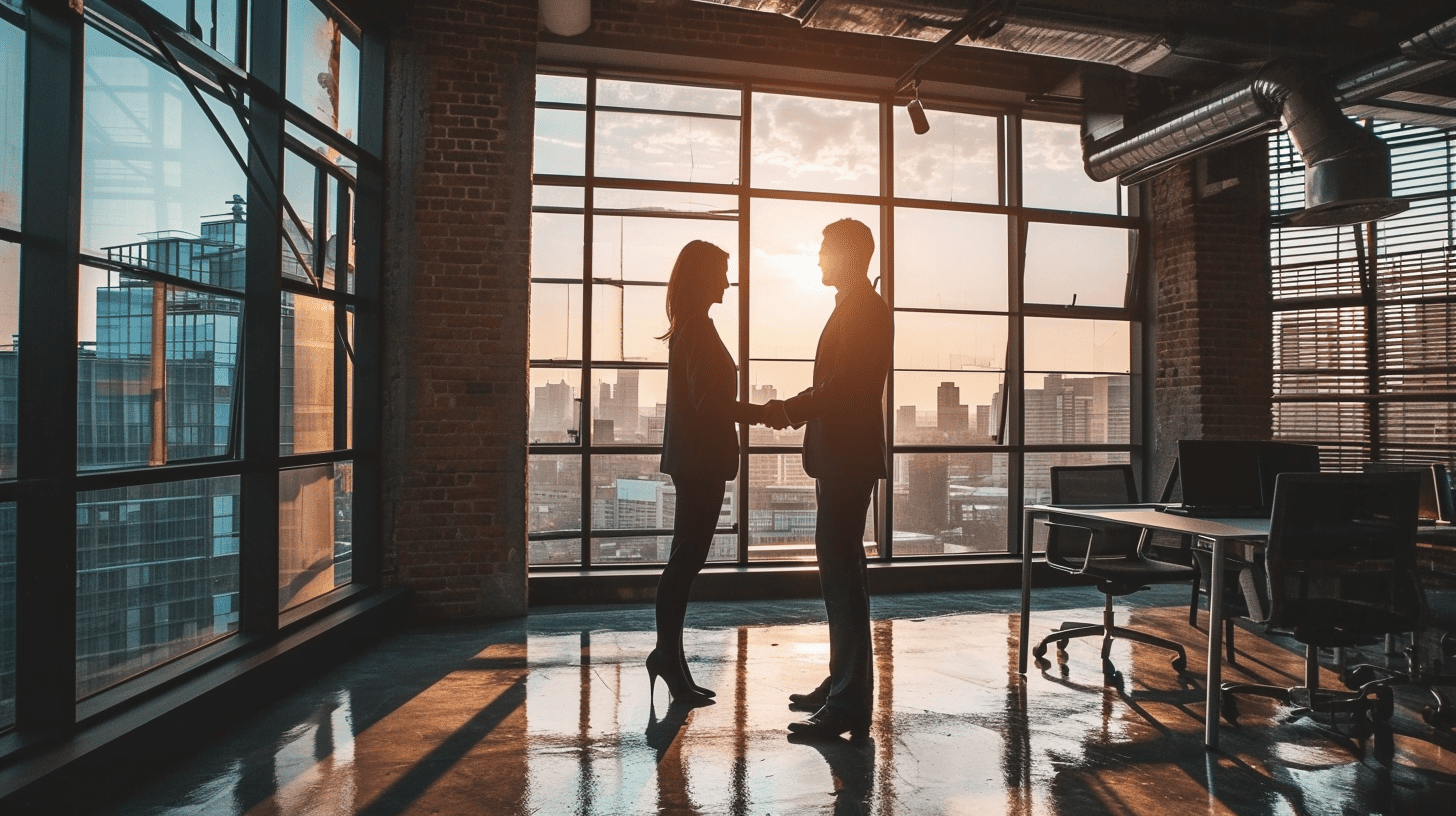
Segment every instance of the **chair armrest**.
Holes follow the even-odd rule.
[[[1086,543],[1080,557],[1081,562],[1080,566],[1073,563],[1073,559],[1060,551],[1062,547],[1056,544],[1056,537],[1049,535],[1046,544],[1046,553],[1047,563],[1055,568],[1075,574],[1082,574],[1092,558],[1092,546],[1097,531],[1089,527],[1052,521],[1048,519],[1039,519],[1038,522],[1049,528],[1055,528],[1084,533],[1086,537]]]

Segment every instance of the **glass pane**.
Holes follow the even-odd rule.
[[[235,391],[241,309],[240,300],[163,285],[124,274],[83,267],[80,271],[85,303],[94,305],[94,315],[83,315],[78,370],[78,468],[84,470],[136,466],[227,454],[237,403]],[[164,310],[165,320],[161,327],[153,327],[158,308]],[[154,349],[154,329],[160,328],[162,347]],[[166,401],[158,403],[155,395],[164,395]]]
[[[924,135],[915,135],[908,116],[899,111],[891,112],[894,125],[895,167],[894,193],[897,197],[994,204],[1000,203],[997,118],[992,117],[926,109],[930,130]]]
[[[1023,202],[1025,206],[1049,209],[1109,213],[1118,213],[1120,192],[1117,181],[1096,182],[1087,176],[1083,166],[1080,130],[1079,125],[1022,120]]]
[[[593,287],[592,357],[601,361],[665,362],[668,358],[668,342],[658,339],[668,328],[665,306],[666,286],[603,284]],[[731,287],[724,295],[724,302],[711,306],[709,315],[730,353],[735,354],[737,333],[737,290]]]
[[[592,475],[591,523],[593,530],[634,529],[665,529],[671,527],[675,497],[671,477],[659,471],[660,456],[656,454],[644,455],[597,455],[592,457]],[[620,549],[631,543],[641,555],[634,560],[662,561],[666,558],[665,544],[660,552],[648,543],[655,541],[656,536],[648,536],[640,541],[633,539],[612,539],[609,546]],[[600,560],[602,540],[593,539],[593,560]],[[630,559],[629,551],[618,555],[608,551],[607,559]]]
[[[0,503],[0,728],[9,727],[15,723],[16,669],[16,632],[15,627],[17,594],[16,573],[16,502]]]
[[[581,457],[577,455],[533,455],[528,458],[530,502],[529,532],[543,532],[581,529]],[[579,560],[579,549],[570,555],[573,562]]]
[[[583,218],[579,215],[537,212],[532,215],[532,277],[537,278],[558,278],[581,280],[583,273]]]
[[[584,175],[586,157],[585,144],[586,114],[582,111],[539,109],[535,111],[534,168],[535,174]]]
[[[84,697],[238,629],[240,477],[230,476],[78,493],[77,500],[77,697]]]
[[[1026,375],[1024,390],[1024,437],[1027,444],[1126,444],[1130,442],[1130,422],[1131,412],[1129,376],[1081,376],[1057,374]]]
[[[579,441],[580,407],[580,372],[572,369],[553,369],[532,367],[530,371],[530,394],[528,440],[532,443],[574,443]]]
[[[739,265],[736,256],[738,225],[736,221],[678,218],[606,216],[598,215],[594,220],[592,277],[626,280],[667,282],[679,253],[690,241],[699,240],[710,242],[730,255],[728,262],[728,275],[730,282],[737,282]]]
[[[536,101],[541,102],[550,102],[580,104],[586,104],[587,81],[584,77],[560,76],[542,74],[537,76],[536,93]]]
[[[591,443],[595,445],[628,444],[645,444],[660,445],[663,440],[663,427],[667,386],[667,372],[663,370],[646,370],[630,369],[614,370],[597,368],[593,372]]]
[[[1121,307],[1125,305],[1130,266],[1129,230],[1033,222],[1028,224],[1027,253],[1024,280],[1024,298],[1027,303]]]
[[[351,541],[352,497],[352,463],[344,462],[280,471],[279,479],[279,610],[282,611],[319,596],[349,581],[352,565]]]
[[[872,195],[879,193],[879,104],[777,94],[757,93],[753,97],[752,187]]]
[[[227,453],[235,414],[240,405],[236,391],[241,313],[241,301],[170,287],[167,292],[166,383],[167,461],[223,455]]]
[[[531,360],[578,360],[582,357],[581,335],[583,318],[580,285],[532,283],[529,337]]]
[[[287,15],[287,66],[286,79],[287,99],[349,139],[355,138],[358,118],[359,52],[358,36],[347,23],[342,25],[310,0],[289,0]]]
[[[0,125],[0,226],[16,229],[20,229],[23,155],[25,62],[26,46],[25,32],[6,22],[0,20],[0,105],[6,114]]]
[[[949,554],[1007,552],[1007,538],[1007,455],[1000,453],[966,453],[962,454],[897,454],[894,459],[894,553],[895,558]]]
[[[1002,316],[903,312],[895,312],[895,368],[959,372],[972,371],[1002,371],[1006,366],[1007,318]]]
[[[583,210],[585,197],[583,188],[579,187],[557,186],[545,184],[541,184],[533,186],[533,207],[554,207],[571,208],[579,211]],[[596,199],[600,202],[605,192],[598,190]]]
[[[638,535],[621,537],[592,538],[592,558],[594,566],[607,567],[626,564],[665,563],[670,552],[671,536]],[[645,521],[654,522],[672,518],[670,514],[660,509],[675,500],[674,485],[670,482],[619,482],[613,506],[627,520],[639,518]],[[732,546],[720,544],[716,539],[731,541],[732,536],[717,536],[714,544],[714,548]]]
[[[1058,452],[1054,453],[1027,453],[1025,459],[1024,504],[1047,504],[1051,503],[1050,480],[1050,467],[1110,464],[1125,464],[1131,461],[1127,452]],[[1151,495],[1146,485],[1139,485],[1139,496],[1144,499],[1157,499],[1157,495]]]
[[[897,307],[995,311],[1004,312],[1008,309],[1007,228],[1006,216],[900,208],[895,211],[896,236],[894,301]]]
[[[120,257],[159,258],[155,253],[175,245],[178,252],[215,249],[222,252],[244,243],[242,224],[246,177],[196,101],[176,77],[91,27],[86,35],[82,186],[82,246],[90,253]],[[209,98],[208,103],[237,146],[247,143],[236,117],[224,103]],[[175,262],[184,275],[220,274],[209,264],[201,264],[180,253]],[[209,222],[226,222],[218,237],[210,236]],[[142,249],[139,238],[148,243],[171,242],[168,246]],[[220,247],[205,243],[210,240],[220,241]],[[242,288],[240,282],[225,284]],[[232,213],[218,211],[233,207]]]
[[[879,248],[878,209],[868,206],[756,199],[752,203],[749,280],[752,286],[750,333],[750,353],[753,358],[813,359],[820,334],[834,307],[835,288],[824,286],[818,263],[824,227],[840,219],[854,218],[869,226]],[[879,252],[870,262],[869,277],[872,282],[879,276]]]
[[[0,479],[12,479],[16,477],[16,461],[18,402],[18,310],[20,246],[0,240]]]
[[[229,60],[240,64],[237,39],[240,1],[236,0],[223,0],[189,3],[185,0],[146,0],[146,4],[159,11],[183,30],[188,32]],[[188,18],[188,5],[193,6],[193,17]]]
[[[813,385],[813,361],[794,362],[775,362],[752,361],[749,370],[750,382],[748,400],[757,404],[761,404],[773,399],[788,399]],[[804,430],[791,427],[781,430],[774,430],[762,425],[753,425],[749,432],[750,445],[802,445]]]
[[[778,454],[756,454],[749,457],[748,492],[749,533],[748,556],[750,560],[815,561],[814,535],[817,506],[814,480],[803,471],[801,455],[795,453]],[[873,523],[873,498],[866,516],[863,538],[867,556],[878,555]]]
[[[285,237],[282,243],[282,274],[286,278],[316,285],[320,270],[315,245],[315,238],[317,234],[316,202],[321,174],[315,166],[292,151],[285,151],[284,194],[293,216],[285,209],[282,220]]]
[[[280,455],[330,450],[334,448],[334,351],[335,329],[334,303],[322,299],[283,293],[280,359]]]
[[[685,112],[738,116],[741,108],[741,91],[730,89],[634,81],[603,79],[597,83],[597,101],[599,106],[642,108],[651,110]]]
[[[737,119],[722,119],[654,113],[633,113],[601,111],[597,115],[595,174],[602,178],[625,178],[707,183],[733,184],[739,180],[739,145],[740,123]]]
[[[1057,318],[1027,318],[1024,323],[1025,351],[1025,368],[1029,371],[1093,371],[1113,373],[1129,372],[1130,348],[1129,323],[1125,321]]]
[[[898,372],[894,373],[895,389],[895,443],[904,444],[996,444],[992,437],[1002,430],[1001,391],[1005,375],[1001,372],[974,373],[924,372]]]

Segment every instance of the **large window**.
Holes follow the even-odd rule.
[[[1128,215],[1117,185],[1092,183],[1082,172],[1078,126],[945,101],[929,105],[930,133],[917,137],[892,99],[727,82],[713,85],[565,70],[538,76],[530,356],[530,564],[615,566],[660,563],[667,558],[675,501],[672,481],[658,470],[666,387],[665,284],[678,250],[691,239],[709,240],[729,253],[731,290],[710,315],[739,367],[740,396],[756,402],[791,396],[811,385],[816,338],[834,306],[833,290],[822,286],[816,257],[825,225],[848,216],[869,225],[878,245],[870,276],[895,313],[894,369],[885,393],[893,454],[891,474],[865,521],[866,552],[876,558],[1007,553],[1018,546],[1013,519],[1023,501],[1045,500],[1050,464],[1128,461],[1138,443],[1132,431],[1137,304],[1130,302],[1140,221]],[[803,432],[755,427],[744,434],[739,478],[729,483],[710,560],[741,562],[812,560],[815,497],[800,457]]]
[[[1303,206],[1303,166],[1286,135],[1271,141],[1271,198],[1275,227],[1271,229],[1274,373],[1274,433],[1279,438],[1320,444],[1326,469],[1357,469],[1368,460],[1402,463],[1452,462],[1456,453],[1456,286],[1452,280],[1452,253],[1456,240],[1455,185],[1451,171],[1456,148],[1451,131],[1379,121],[1371,126],[1391,146],[1393,193],[1413,199],[1409,210],[1380,222],[1341,227],[1293,228],[1281,225],[1282,216]]]
[[[355,400],[356,341],[355,311],[377,296],[377,233],[378,201],[360,206],[361,175],[380,176],[379,158],[362,149],[361,130],[377,135],[382,123],[360,106],[362,75],[381,75],[383,52],[376,46],[367,60],[363,31],[325,0],[176,2],[156,1],[124,14],[104,4],[87,4],[80,26],[65,5],[0,4],[0,329],[0,727],[73,723],[77,704],[92,712],[133,694],[131,682],[184,655],[219,655],[238,631],[273,632],[302,612],[347,597],[339,588],[378,580],[355,569],[354,502],[356,477],[378,484],[372,465],[355,469],[354,408],[378,417],[373,398]],[[16,630],[17,623],[75,640],[62,646]],[[357,365],[378,366],[376,355],[361,355]]]

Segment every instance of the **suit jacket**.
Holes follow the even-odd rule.
[[[870,285],[857,286],[841,299],[824,327],[816,350],[813,386],[786,401],[785,411],[794,423],[808,422],[804,442],[803,465],[807,474],[816,478],[834,475],[879,478],[887,478],[884,424],[882,401],[893,350],[893,322],[889,307]]]
[[[736,401],[737,379],[736,368],[711,319],[682,321],[669,340],[669,363],[663,448],[659,471],[679,477],[727,480],[736,477],[739,462],[738,436],[734,421],[753,422],[759,407]]]

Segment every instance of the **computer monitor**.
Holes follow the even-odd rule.
[[[1450,473],[1444,464],[1410,464],[1395,462],[1373,462],[1362,465],[1363,472],[1418,472],[1421,477],[1421,488],[1418,515],[1420,522],[1428,524],[1450,524],[1456,521],[1456,510],[1453,506],[1453,494]]]
[[[1288,472],[1319,472],[1319,452],[1317,446],[1293,443],[1246,440],[1178,440],[1178,469],[1183,491],[1183,507],[1193,513],[1203,509],[1212,514],[1267,516],[1272,506],[1275,482],[1278,474]]]

